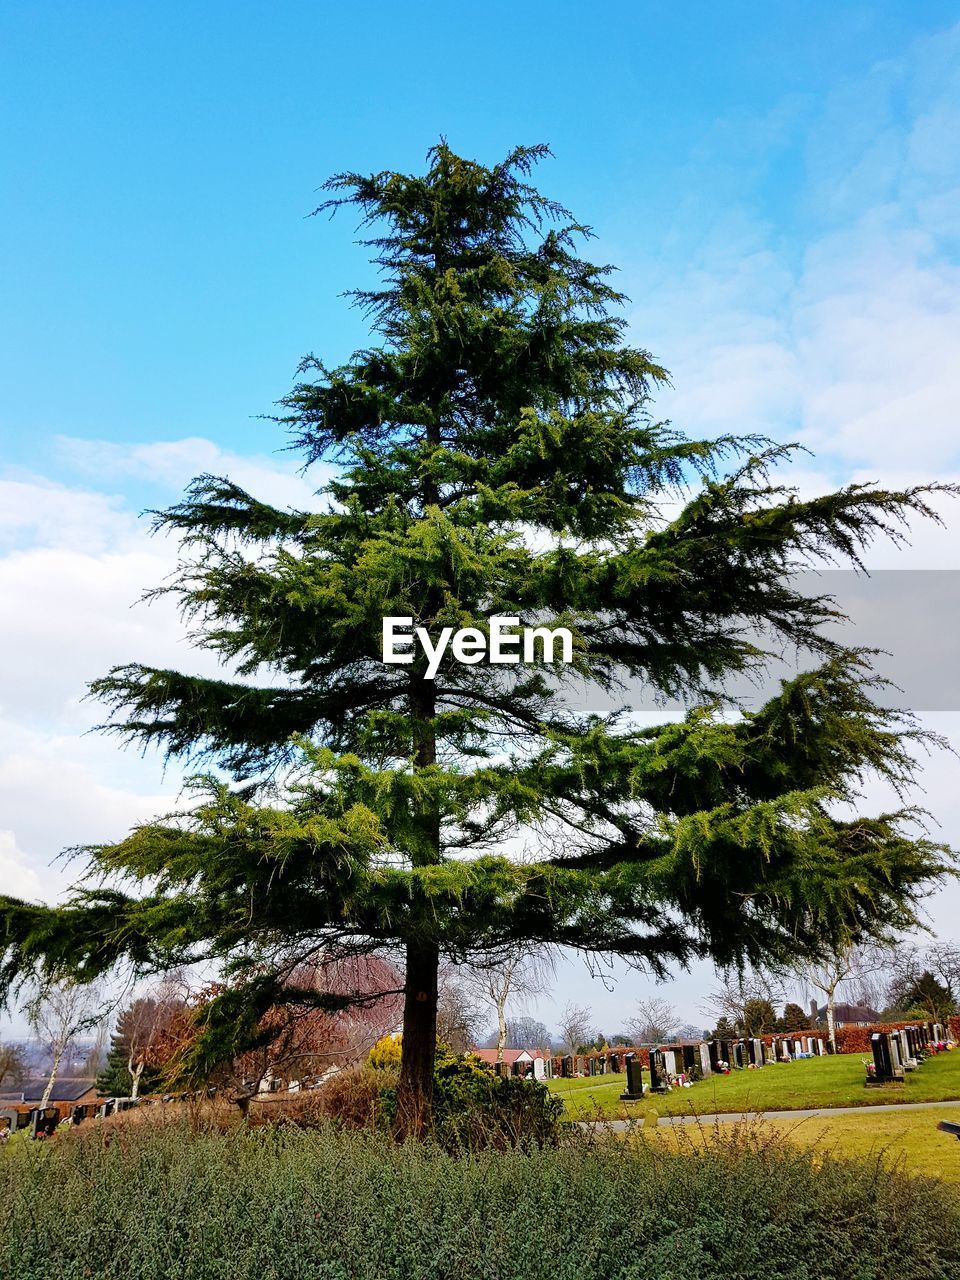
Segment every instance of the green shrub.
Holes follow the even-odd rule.
[[[0,1276],[14,1280],[438,1280],[506,1280],[544,1276],[554,1280],[753,1280],[922,1280],[955,1280],[960,1252],[960,1201],[945,1185],[885,1171],[879,1163],[851,1165],[778,1142],[725,1133],[706,1150],[675,1153],[621,1141],[579,1139],[533,1153],[487,1151],[455,1156],[436,1146],[399,1145],[384,1134],[338,1127],[234,1126],[227,1133],[168,1122],[158,1119],[107,1129],[95,1124],[47,1144],[25,1144],[0,1154]]]
[[[484,1064],[470,1055],[460,1058],[440,1051],[437,1058],[434,1105],[437,1138],[448,1147],[464,1147],[473,1150],[489,1146],[500,1150],[510,1147],[530,1148],[557,1145],[564,1103],[539,1082],[515,1077],[498,1077]]]

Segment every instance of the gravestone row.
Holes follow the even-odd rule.
[[[906,1026],[888,1031],[873,1031],[870,1040],[873,1060],[868,1069],[867,1085],[887,1085],[904,1083],[906,1073],[915,1070],[931,1049],[946,1042],[946,1035],[942,1024],[930,1022]]]

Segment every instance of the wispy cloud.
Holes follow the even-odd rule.
[[[330,468],[323,466],[312,467],[305,475],[300,473],[298,460],[291,454],[279,453],[275,456],[242,455],[222,448],[210,440],[200,437],[132,444],[60,436],[56,439],[59,453],[79,475],[97,478],[100,484],[135,478],[179,495],[192,478],[202,473],[227,476],[263,501],[285,508],[315,510],[321,505],[315,493],[330,478]]]
[[[899,58],[838,86],[826,103],[774,110],[776,127],[757,128],[740,186],[751,192],[750,173],[772,166],[790,171],[777,189],[789,191],[789,212],[772,223],[730,183],[714,181],[697,234],[687,230],[673,252],[687,255],[683,267],[645,296],[633,315],[635,332],[671,365],[675,389],[662,397],[657,408],[691,431],[754,430],[806,443],[837,481],[856,469],[881,477],[908,469],[933,477],[960,466],[960,152],[960,28],[918,41]]]

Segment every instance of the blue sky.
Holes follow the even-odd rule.
[[[488,5],[482,11],[443,5],[185,4],[100,3],[8,5],[2,59],[4,209],[2,220],[7,332],[0,357],[4,443],[11,459],[33,465],[56,433],[135,442],[197,433],[235,448],[271,448],[270,430],[252,419],[284,392],[299,354],[308,347],[341,356],[363,338],[362,320],[336,297],[365,273],[362,254],[350,248],[350,224],[305,219],[321,180],[340,168],[414,167],[439,133],[464,153],[492,161],[517,141],[551,143],[557,158],[542,169],[541,182],[594,226],[634,299],[682,272],[719,235],[767,239],[794,269],[810,240],[845,217],[844,196],[822,189],[920,105],[925,87],[895,68],[907,49],[935,45],[955,5],[612,4],[588,19],[583,5]],[[672,369],[681,353],[653,323],[647,340]]]
[[[366,339],[362,319],[338,294],[370,278],[349,217],[309,219],[321,181],[338,169],[414,168],[441,133],[458,151],[490,163],[517,142],[549,142],[555,154],[537,181],[597,230],[596,255],[620,266],[632,334],[674,373],[659,409],[689,431],[758,430],[814,449],[793,471],[800,487],[815,488],[864,477],[894,483],[960,475],[956,425],[960,388],[960,34],[952,4],[658,4],[517,6],[99,3],[7,3],[0,26],[0,275],[0,610],[0,882],[25,893],[55,893],[64,877],[45,868],[65,843],[109,837],[172,801],[178,776],[85,733],[97,712],[80,701],[85,684],[116,660],[192,663],[173,614],[127,607],[170,568],[171,549],[147,538],[138,510],[174,499],[197,470],[224,470],[272,501],[308,500],[275,427],[259,419],[289,387],[298,358],[309,349],[337,361]],[[958,568],[955,532],[922,528],[905,559],[878,548],[875,564]],[[956,767],[941,760],[928,767],[926,802],[960,844]],[[571,969],[569,987],[609,1027],[642,985],[633,979],[612,996]],[[675,999],[692,1021],[706,980],[701,973],[676,985]],[[956,893],[931,904],[940,929],[960,914]]]

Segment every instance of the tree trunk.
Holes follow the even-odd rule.
[[[130,1069],[132,1080],[130,1097],[133,1099],[138,1099],[140,1081],[144,1068],[145,1064],[141,1062],[134,1067]]]
[[[516,952],[505,960],[501,969],[492,973],[490,981],[490,990],[496,1010],[498,1027],[497,1052],[497,1062],[503,1064],[507,1036],[506,1005],[510,997],[514,973],[521,962],[520,953]]]
[[[437,1027],[439,951],[435,945],[410,942],[407,946],[401,1065],[397,1099],[397,1136],[402,1139],[422,1137],[431,1123]]]
[[[400,1074],[397,1095],[396,1134],[399,1140],[422,1138],[431,1125],[437,1040],[439,949],[434,942],[421,938],[407,942]],[[409,693],[411,728],[412,765],[415,772],[436,766],[436,688],[432,680],[427,680],[421,664],[411,674]],[[433,801],[426,803],[418,814],[418,836],[410,850],[413,866],[435,865],[442,861],[440,813]],[[440,499],[437,483],[429,468],[421,483],[422,508],[424,513]],[[436,448],[442,444],[439,423],[432,419],[426,426],[426,441]],[[428,621],[442,602],[433,591],[425,602],[425,617]]]
[[[498,1021],[497,1056],[496,1060],[498,1064],[504,1063],[507,1030],[505,1016],[500,1014]]]
[[[827,997],[826,1004],[826,1010],[828,1037],[835,1053],[836,1049],[835,1020],[834,1015],[835,989],[829,989],[826,993]]]
[[[498,1032],[497,1045],[497,1063],[502,1064],[504,1060],[507,1034],[507,1028],[505,1011],[506,997],[504,999],[497,1002]]]
[[[39,1107],[41,1111],[48,1106],[51,1094],[58,1075],[60,1063],[62,1056],[64,1046],[55,1047],[53,1052],[51,1068],[49,1076]]]

